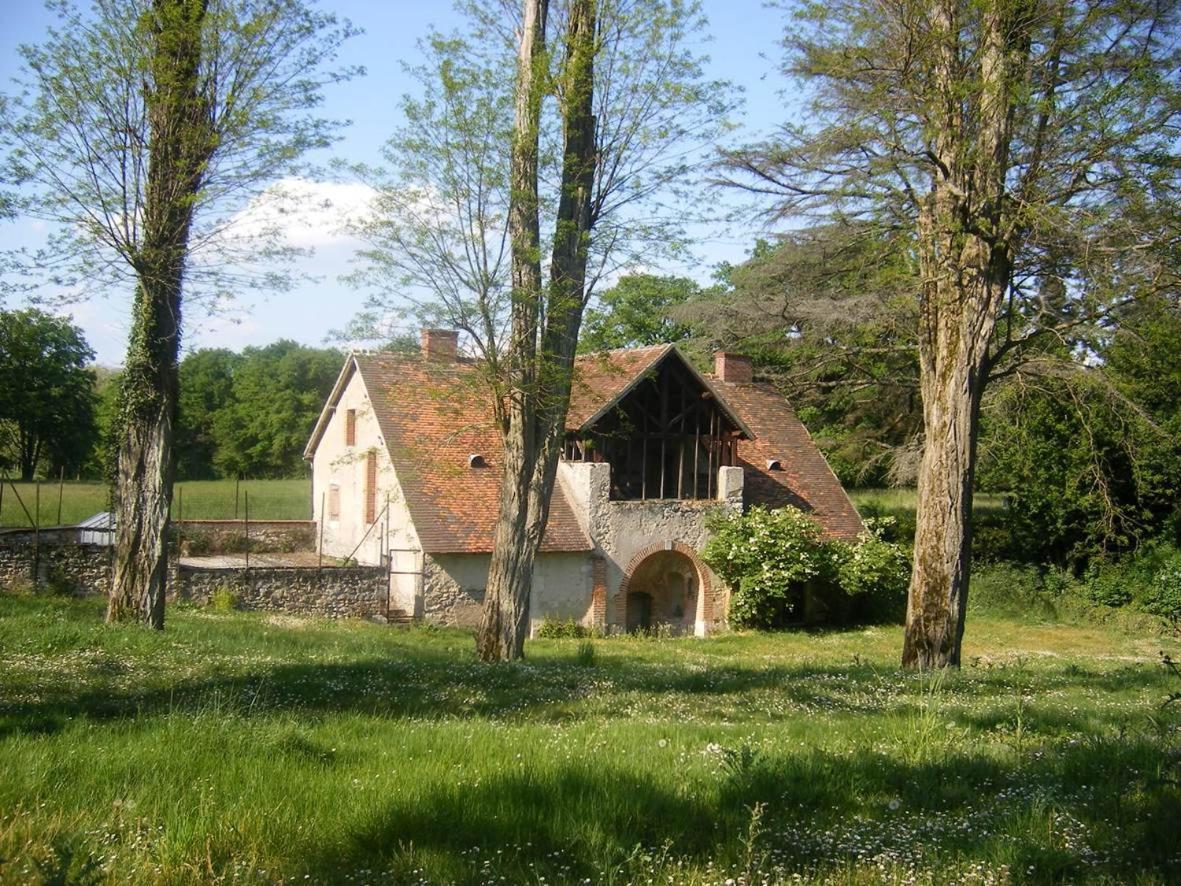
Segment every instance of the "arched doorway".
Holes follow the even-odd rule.
[[[657,550],[643,558],[627,576],[625,588],[625,628],[628,632],[649,630],[664,627],[676,634],[694,632],[699,617],[698,613],[702,588],[697,566],[690,557],[678,550]]]

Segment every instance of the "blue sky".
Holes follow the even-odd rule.
[[[333,88],[326,96],[325,115],[353,120],[332,155],[352,161],[376,161],[381,144],[398,124],[398,96],[415,88],[402,71],[401,63],[418,61],[416,42],[433,25],[445,31],[459,23],[449,3],[366,2],[362,0],[343,0],[324,4],[366,31],[348,44],[342,61],[365,66],[367,76]],[[305,267],[319,280],[268,298],[252,292],[244,293],[226,317],[190,310],[186,322],[186,349],[205,346],[238,348],[289,338],[309,344],[322,344],[328,330],[343,326],[361,308],[365,295],[337,279],[348,270],[356,243],[327,233],[314,219],[296,238],[316,251]],[[789,115],[781,91],[786,83],[777,72],[784,12],[764,7],[761,0],[703,0],[709,21],[705,50],[711,57],[709,76],[728,79],[743,89],[745,103],[736,140],[769,130]],[[114,292],[64,308],[84,330],[102,365],[120,364],[127,337],[130,293]],[[3,0],[4,27],[0,32],[0,73],[6,92],[19,64],[18,45],[40,40],[50,19],[39,3]],[[748,228],[739,234],[718,228],[697,231],[700,262],[692,267],[653,269],[687,274],[706,282],[718,261],[739,261],[760,231]],[[43,234],[41,226],[28,218],[0,224],[1,247],[35,246]],[[338,198],[350,191],[333,191]]]

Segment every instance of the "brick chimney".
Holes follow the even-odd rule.
[[[715,375],[720,381],[738,383],[749,383],[753,381],[753,368],[752,359],[748,356],[718,350],[715,354]]]
[[[455,362],[457,358],[458,332],[453,329],[421,329],[421,352],[424,359],[437,362]]]

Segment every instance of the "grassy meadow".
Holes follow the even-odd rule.
[[[173,607],[164,634],[100,624],[101,601],[4,595],[0,608],[0,882],[780,883],[803,880],[849,883],[1181,882],[1180,712],[1161,705],[1181,684],[1160,662],[1161,650],[1179,658],[1179,639],[976,615],[969,622],[963,671],[934,677],[897,671],[902,632],[896,627],[668,640],[530,641],[526,663],[491,667],[476,662],[469,633]]]
[[[186,519],[241,519],[245,514],[246,498],[248,494],[251,519],[311,519],[310,481],[306,479],[284,480],[244,480],[237,484],[232,480],[184,481],[176,484],[172,515]],[[94,482],[68,482],[61,486],[55,481],[41,481],[40,486],[40,506],[38,523],[42,526],[71,525],[109,508],[108,489],[105,484]],[[15,482],[16,496],[12,486],[5,482],[0,500],[0,528],[31,526],[30,518],[37,515],[37,484]]]

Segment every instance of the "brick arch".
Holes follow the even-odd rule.
[[[692,564],[697,574],[698,582],[698,592],[702,600],[702,621],[708,626],[713,622],[713,599],[710,572],[693,548],[678,541],[651,544],[637,552],[630,560],[616,594],[615,623],[621,627],[626,626],[626,616],[627,597],[632,578],[644,561],[655,554],[674,551],[686,556]]]

